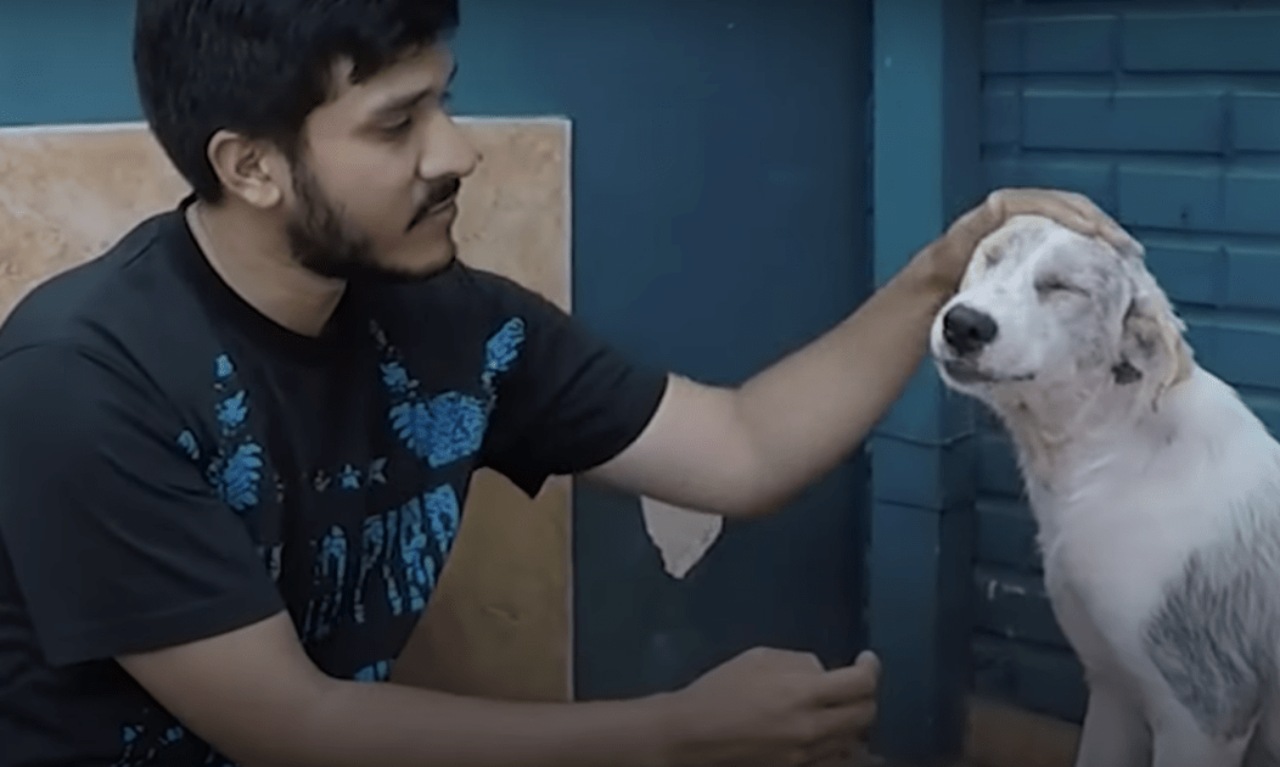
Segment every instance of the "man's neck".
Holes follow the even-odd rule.
[[[245,214],[229,206],[213,207],[198,201],[187,207],[187,222],[207,261],[224,282],[246,302],[272,321],[298,334],[319,336],[343,295],[346,283],[317,275],[307,270],[290,257],[287,246],[282,237],[264,236],[262,222],[245,220]]]

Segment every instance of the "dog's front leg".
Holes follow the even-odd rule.
[[[1153,727],[1154,757],[1153,767],[1241,767],[1255,727],[1251,726],[1229,731],[1212,725],[1216,724],[1196,717],[1181,705],[1170,705],[1157,717]]]
[[[1104,682],[1091,681],[1090,692],[1079,745],[1074,763],[1075,767],[1146,767],[1150,764],[1151,750],[1151,738],[1140,708],[1115,685]]]

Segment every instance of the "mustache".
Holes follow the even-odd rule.
[[[423,220],[433,208],[455,197],[460,189],[461,179],[455,176],[451,176],[436,183],[423,203],[415,213],[408,224],[407,229],[411,229]]]

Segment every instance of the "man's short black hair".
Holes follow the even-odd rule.
[[[353,80],[360,82],[407,55],[452,34],[459,22],[458,0],[136,0],[134,63],[141,104],[148,122],[167,155],[200,198],[215,203],[222,199],[223,189],[207,157],[208,142],[217,131],[225,128],[253,138],[269,139],[291,158],[295,158],[305,118],[332,94],[332,66],[343,58],[354,63]]]

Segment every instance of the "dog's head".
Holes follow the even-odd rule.
[[[1044,217],[1019,215],[978,244],[958,292],[938,312],[931,331],[931,352],[944,380],[951,387],[993,404],[1009,397],[1021,401],[1052,391],[1080,401],[1106,387],[1118,387],[1156,397],[1190,372],[1191,354],[1182,337],[1184,326],[1144,264],[1142,251],[1119,252],[1105,241],[1081,235]]]

